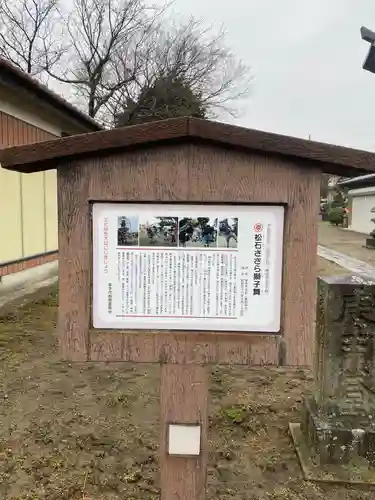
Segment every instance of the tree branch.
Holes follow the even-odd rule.
[[[18,2],[10,3],[4,0],[0,0],[0,53],[14,64],[26,72],[36,75],[42,73],[42,61],[48,60],[50,66],[55,63],[61,51],[61,45],[57,50],[55,40],[57,32],[56,28],[59,20],[57,4],[57,0],[21,0],[21,3]]]

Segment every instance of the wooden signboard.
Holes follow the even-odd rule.
[[[161,364],[161,482],[163,499],[203,500],[205,496],[207,448],[207,364],[278,365],[311,365],[313,356],[313,329],[316,295],[316,255],[321,171],[341,175],[354,175],[375,170],[374,157],[367,153],[200,120],[185,118],[65,138],[36,145],[13,148],[0,152],[2,167],[25,173],[58,168],[60,301],[58,329],[63,357],[72,361],[111,362],[152,362]]]

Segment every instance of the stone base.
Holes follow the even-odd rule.
[[[375,250],[375,238],[367,238],[366,240],[365,247],[369,249]]]
[[[372,421],[363,417],[343,417],[332,419],[325,418],[319,414],[314,398],[305,400],[304,417],[302,428],[306,441],[310,448],[315,450],[319,464],[323,466],[331,464],[341,465],[346,464],[365,461],[372,465],[375,465],[375,428],[371,425]]]
[[[375,485],[375,468],[371,467],[367,461],[363,459],[342,465],[321,465],[319,461],[319,457],[306,439],[302,431],[300,423],[291,423],[289,427],[296,453],[298,457],[303,474],[305,480],[310,481],[328,483],[340,483],[356,485]]]

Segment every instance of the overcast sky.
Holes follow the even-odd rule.
[[[176,0],[175,10],[187,15],[191,14],[217,26],[224,25],[228,33],[228,42],[235,53],[247,64],[251,65],[254,77],[251,95],[245,103],[241,118],[232,122],[248,127],[307,138],[309,134],[315,140],[375,151],[375,75],[363,70],[362,65],[369,47],[360,37],[360,28],[363,24],[375,31],[375,0],[285,0]]]

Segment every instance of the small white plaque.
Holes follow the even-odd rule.
[[[169,424],[168,451],[169,455],[188,456],[199,456],[200,452],[201,432],[201,427],[198,425]]]

